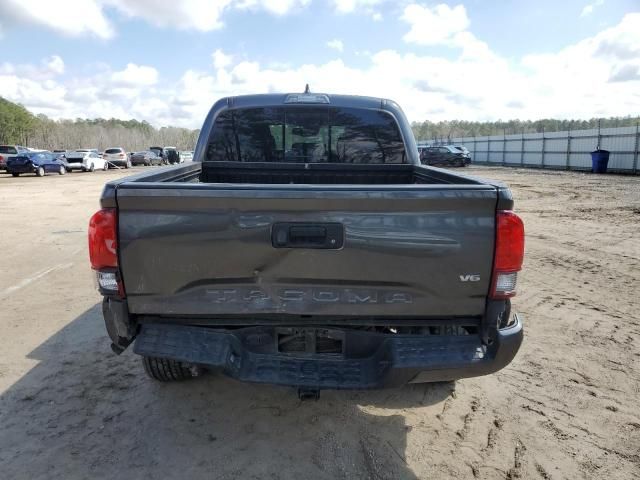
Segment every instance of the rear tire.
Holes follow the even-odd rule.
[[[90,165],[89,172],[94,172],[95,168],[94,164],[93,163]]]
[[[17,177],[21,174],[19,173],[12,173],[13,178],[14,177]]]
[[[59,175],[63,175],[66,174],[66,168],[64,166],[60,166],[59,171]]]
[[[125,166],[126,169],[128,169],[132,166],[130,161],[126,161]]]
[[[42,167],[38,167],[35,173],[36,173],[36,176],[41,177],[43,177],[45,174],[45,169]]]
[[[165,358],[149,357],[143,356],[142,359],[145,372],[152,379],[161,382],[181,381],[194,377],[192,371],[181,362]]]
[[[103,171],[108,171],[109,167],[108,163],[106,162],[104,162],[103,169]]]

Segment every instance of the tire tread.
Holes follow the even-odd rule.
[[[142,357],[144,369],[148,376],[157,381],[164,382],[179,381],[187,379],[193,376],[189,368],[188,368],[181,362],[165,358],[149,357]]]

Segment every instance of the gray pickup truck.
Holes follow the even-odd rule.
[[[90,219],[88,248],[103,299],[103,314],[114,352],[120,353],[133,342],[149,376],[159,381],[180,380],[212,368],[243,381],[288,385],[299,388],[302,395],[317,395],[321,389],[379,388],[413,382],[443,381],[488,374],[505,367],[514,357],[523,339],[522,322],[509,308],[524,254],[524,225],[514,212],[511,193],[505,185],[421,165],[413,134],[402,110],[393,101],[376,98],[305,93],[240,96],[221,99],[211,109],[202,128],[192,162],[108,182],[101,196],[101,209]]]

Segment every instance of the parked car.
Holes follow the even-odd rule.
[[[455,166],[464,167],[470,163],[470,155],[460,151],[451,146],[432,146],[423,150],[420,156],[420,160],[423,165],[432,165]]]
[[[422,142],[418,142],[420,143],[417,143],[417,147],[419,155],[422,155],[422,152],[427,149],[430,145]]]
[[[182,151],[179,153],[180,157],[180,161],[183,162],[188,161],[192,161],[193,159],[193,151]]]
[[[158,156],[154,151],[146,151],[136,152],[132,154],[130,160],[132,165],[143,165],[147,166],[156,165],[162,165],[162,158]]]
[[[165,157],[168,163],[171,164],[176,164],[181,163],[181,160],[178,153],[177,149],[174,147],[165,147],[164,150]]]
[[[0,170],[7,170],[7,160],[23,153],[27,153],[28,149],[25,147],[17,145],[0,145]]]
[[[131,162],[127,155],[126,151],[120,147],[113,147],[105,150],[103,154],[103,159],[107,162],[109,167],[114,166],[121,166],[125,168],[131,168]]]
[[[92,172],[96,169],[108,170],[108,163],[101,157],[95,149],[78,149],[68,152],[66,155],[66,159],[71,169],[78,169],[87,172],[87,171]]]
[[[221,99],[212,107],[201,129],[195,153],[197,160],[160,173],[155,171],[108,182],[101,193],[101,208],[89,223],[89,254],[103,300],[102,310],[114,352],[120,353],[135,340],[134,352],[142,356],[147,375],[159,381],[186,379],[212,367],[240,380],[296,386],[302,398],[317,397],[320,389],[380,388],[409,383],[435,382],[484,375],[500,370],[512,361],[523,340],[523,323],[510,307],[524,253],[524,230],[508,188],[500,182],[467,177],[421,165],[408,120],[396,102],[376,98],[315,94],[266,94]]]
[[[7,171],[16,177],[24,173],[34,173],[41,178],[47,173],[58,173],[63,176],[70,169],[65,159],[54,153],[45,151],[41,152],[27,152],[11,158],[7,162]]]
[[[167,164],[167,163],[163,147],[155,146],[151,146],[150,148],[149,146],[149,151],[156,153],[156,155],[160,157],[162,161],[162,164]]]
[[[459,145],[450,145],[457,150],[470,156],[470,152],[465,146]]]

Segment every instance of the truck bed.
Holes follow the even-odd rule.
[[[508,195],[508,189],[502,183],[452,172],[444,169],[406,164],[394,165],[319,164],[244,163],[233,162],[191,162],[142,173],[109,182],[102,193],[106,197],[106,203],[116,205],[108,198],[115,195],[115,190],[121,185],[127,183],[163,183],[168,188],[173,188],[166,184],[215,184],[288,185],[456,185],[478,185],[491,186]]]
[[[447,183],[444,176],[437,176],[424,167],[409,165],[310,164],[271,164],[267,163],[259,164],[253,163],[249,164],[220,162],[204,162],[198,181],[202,183],[270,184],[305,184],[328,185],[404,185],[427,184],[442,184]],[[472,183],[469,179],[460,176],[457,181],[464,183]]]

